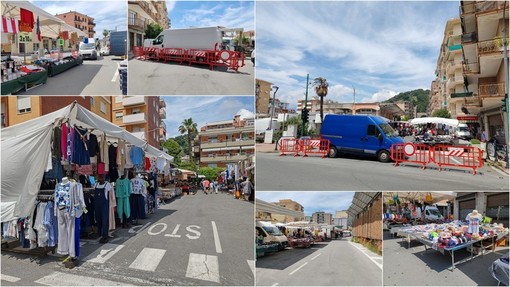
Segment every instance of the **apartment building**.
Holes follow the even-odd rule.
[[[168,13],[165,1],[152,1],[145,0],[141,1],[128,1],[128,34],[129,32],[128,43],[129,51],[131,51],[133,46],[142,46],[145,38],[145,32],[149,23],[157,23],[164,29],[170,28],[170,20],[168,17]]]
[[[502,100],[505,95],[505,73],[503,56],[503,28],[507,30],[507,40],[509,32],[509,1],[460,1],[460,13],[462,32],[461,40],[462,44],[463,68],[466,90],[456,96],[465,101],[465,112],[471,116],[470,121],[475,120],[480,126],[478,136],[483,129],[491,136],[495,136],[500,143],[506,143],[508,119],[502,111]]]
[[[194,150],[196,156],[198,151],[199,157],[195,156],[198,162],[201,167],[226,167],[228,163],[233,163],[244,162],[250,159],[254,154],[254,140],[255,128],[253,119],[242,119],[238,114],[231,120],[221,121],[208,123],[200,129],[198,136],[198,141],[195,141],[195,145]]]
[[[273,204],[281,207],[300,212],[304,212],[304,207],[300,204],[290,199],[282,199],[278,201],[280,202],[273,202]],[[274,214],[273,213],[273,218],[275,219],[279,222],[289,222],[298,221],[302,218],[298,217],[294,217],[286,215]]]
[[[320,224],[326,224],[331,225],[333,221],[332,220],[333,217],[331,213],[328,213],[321,211],[317,212],[314,212],[312,215],[312,222],[314,222]]]
[[[58,110],[76,101],[78,104],[100,116],[106,120],[111,122],[111,98],[107,96],[88,97],[76,96],[1,96],[1,126],[2,128],[18,124],[50,113]]]
[[[258,117],[259,115],[263,117],[269,114],[269,106],[271,95],[271,89],[272,83],[260,79],[256,79],[256,112]]]
[[[440,83],[440,79],[436,77],[436,79],[432,81],[431,86],[429,97],[429,102],[427,107],[426,114],[430,116],[431,115],[436,111],[442,108],[444,100],[446,99],[443,99],[440,93],[439,87]]]
[[[64,21],[65,23],[82,31],[86,33],[89,38],[93,38],[96,32],[94,29],[96,25],[94,21],[94,18],[81,13],[76,11],[70,11],[70,12],[54,15]]]
[[[163,121],[166,117],[166,114],[164,102],[159,96],[117,96],[113,98],[112,109],[112,123],[123,128],[138,137],[145,140],[151,145],[159,149],[161,145],[161,141],[162,127],[166,138],[166,127]]]

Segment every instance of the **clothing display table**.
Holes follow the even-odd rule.
[[[48,68],[48,73],[50,77],[52,77],[61,73],[73,67],[80,65],[83,61],[81,57],[77,58],[74,58],[71,57],[64,59],[64,62],[55,62],[49,63]]]
[[[23,89],[27,90],[37,85],[43,84],[47,82],[48,71],[44,70],[46,71],[34,72],[29,74],[10,81],[2,82],[1,85],[1,94],[6,95],[14,93],[19,91]]]

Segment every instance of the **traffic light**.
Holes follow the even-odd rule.
[[[301,116],[303,123],[307,123],[309,118],[308,110],[307,109],[303,109],[301,115]]]
[[[507,105],[508,98],[506,95],[501,101],[503,102],[502,111],[504,112],[508,112]]]

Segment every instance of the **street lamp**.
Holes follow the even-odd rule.
[[[272,90],[274,89],[273,99],[272,103],[272,107],[270,121],[269,130],[272,130],[272,123],[274,115],[275,105],[275,96],[279,88],[280,87],[276,86],[273,85],[271,89]]]

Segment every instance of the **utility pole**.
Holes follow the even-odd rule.
[[[352,114],[355,114],[355,107],[356,99],[355,88],[353,85],[353,105]]]
[[[506,105],[505,109],[506,111],[503,116],[505,121],[506,127],[506,131],[505,129],[506,137],[505,137],[507,148],[509,144],[509,120],[508,116],[509,110],[509,105],[508,100],[510,88],[509,79],[509,66],[508,53],[507,44],[508,46],[507,37],[508,32],[505,24],[503,26],[503,35],[504,57],[505,79],[506,90],[505,97],[506,98],[505,105]],[[505,155],[505,167],[509,169],[509,159],[508,148]],[[506,4],[505,2],[503,12],[503,23],[508,23],[506,22]]]
[[[304,110],[307,110],[307,102],[308,92],[309,78],[309,74],[307,74],[306,87],[305,94],[305,98],[304,107],[301,112],[303,113]],[[305,129],[306,124],[307,123],[303,122],[302,127],[302,131],[301,136],[304,136],[306,128]]]

